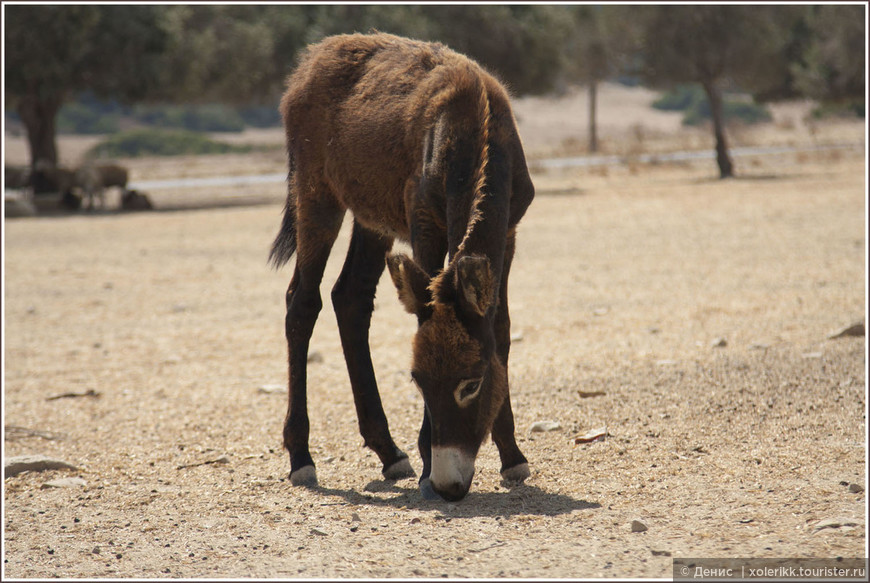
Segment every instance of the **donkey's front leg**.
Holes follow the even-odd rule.
[[[525,480],[530,474],[527,460],[516,443],[514,420],[509,391],[496,417],[492,430],[492,437],[498,449],[502,463],[501,472],[502,478],[507,482],[519,482]],[[510,321],[507,292],[507,283],[515,246],[515,235],[511,232],[508,237],[505,252],[504,267],[499,292],[499,301],[495,315],[494,328],[497,353],[507,372],[510,347]]]
[[[332,300],[336,315],[343,349],[348,370],[361,433],[367,446],[377,454],[383,464],[382,473],[388,479],[397,479],[415,476],[407,454],[397,447],[392,438],[379,394],[369,348],[369,329],[374,306],[373,302],[378,281],[385,267],[385,255],[392,246],[392,240],[366,229],[355,222],[352,233],[350,246],[345,264],[332,292]]]

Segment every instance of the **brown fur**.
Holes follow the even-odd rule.
[[[386,261],[404,307],[417,316],[421,326],[414,340],[414,370],[428,407],[419,445],[424,459],[423,478],[428,477],[430,437],[432,445],[456,444],[473,455],[491,428],[506,469],[526,463],[514,441],[506,372],[509,337],[506,291],[515,227],[534,195],[506,91],[496,79],[471,60],[436,43],[425,43],[384,34],[332,36],[309,48],[289,80],[280,107],[285,126],[289,159],[288,195],[281,229],[269,257],[277,267],[297,254],[295,273],[287,294],[286,332],[290,356],[290,400],[284,434],[293,472],[314,464],[308,452],[305,360],[303,355],[321,304],[318,287],[329,252],[346,211],[351,210],[355,221],[350,253],[332,294],[363,434],[387,467],[404,457],[390,439],[371,370],[367,333],[375,285],[384,267],[383,259],[396,237],[410,242],[415,257],[393,256]],[[454,420],[452,401],[456,384],[482,378],[480,396]],[[444,495],[462,497],[461,489]]]

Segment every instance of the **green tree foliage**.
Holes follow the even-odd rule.
[[[789,71],[794,77],[795,88],[802,94],[825,102],[842,103],[864,102],[866,83],[866,63],[865,58],[866,26],[865,5],[821,5],[807,8],[807,25],[810,35],[801,59],[792,64]]]
[[[57,164],[56,121],[60,106],[75,94],[87,90],[128,100],[143,98],[160,81],[162,69],[160,58],[167,43],[167,36],[159,23],[160,15],[159,7],[149,6],[41,5],[9,5],[5,11],[5,43],[6,107],[17,111],[27,131],[32,163],[42,160],[51,165]]]
[[[431,39],[443,42],[455,50],[467,54],[495,73],[516,94],[543,94],[555,89],[562,63],[561,52],[567,15],[563,7],[544,5],[492,5],[454,5],[424,6],[422,12],[432,24],[430,29]]]

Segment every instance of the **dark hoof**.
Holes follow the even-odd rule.
[[[312,465],[308,465],[290,473],[290,479],[292,486],[302,486],[311,488],[317,486],[318,484],[315,467]]]
[[[502,480],[502,484],[506,486],[510,486],[519,484],[525,481],[530,475],[528,463],[520,463],[501,472]]]
[[[444,499],[435,492],[432,486],[430,478],[427,478],[420,481],[419,485],[421,494],[424,499],[428,501],[443,501]]]
[[[406,456],[382,471],[384,476],[387,480],[397,480],[417,476],[410,464],[409,460]]]

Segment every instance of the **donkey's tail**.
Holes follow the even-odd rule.
[[[296,197],[292,185],[292,178],[289,180],[288,195],[285,206],[282,223],[279,232],[272,245],[269,257],[269,261],[276,270],[289,261],[295,253],[297,245],[296,232],[297,217],[296,216]]]

